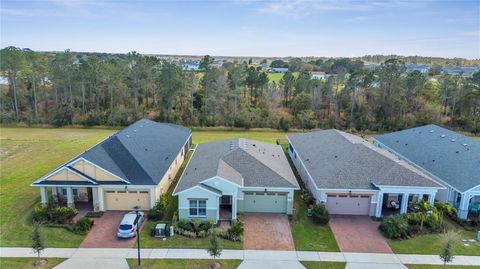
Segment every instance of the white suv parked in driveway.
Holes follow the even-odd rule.
[[[135,237],[136,235],[136,231],[137,227],[140,227],[144,220],[144,213],[142,212],[138,212],[138,217],[135,211],[133,211],[124,215],[124,216],[119,226],[119,228],[117,232],[117,237],[122,238],[128,238]]]

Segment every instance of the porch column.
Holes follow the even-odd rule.
[[[466,192],[461,195],[461,199],[458,210],[458,217],[461,219],[467,219],[468,213],[469,200],[469,196]]]
[[[429,194],[428,199],[428,203],[432,205],[434,204],[434,200],[435,196],[434,194]]]
[[[382,215],[383,198],[384,193],[381,191],[379,192],[378,193],[377,202],[376,206],[375,217],[380,218]]]
[[[47,191],[46,187],[40,187],[41,201],[42,206],[45,207],[47,206],[48,200]]]
[[[232,195],[232,220],[236,220],[237,218],[237,197]]]
[[[407,212],[408,204],[409,193],[403,193],[402,196],[402,198],[400,210],[400,214],[403,214]]]
[[[68,187],[66,188],[67,192],[67,206],[70,207],[74,207],[74,202],[72,188],[70,187]]]
[[[92,187],[92,200],[93,210],[96,212],[100,210],[98,195],[98,188],[94,187]]]
[[[58,196],[57,187],[52,187],[52,196],[54,201],[57,202],[58,202]]]

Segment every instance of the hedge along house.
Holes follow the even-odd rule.
[[[442,187],[417,169],[384,150],[375,147],[360,137],[336,130],[325,130],[299,134],[289,135],[289,154],[307,188],[311,191],[317,203],[324,203],[331,214],[348,215],[364,215],[380,217],[392,214],[406,213],[410,205],[423,199],[433,203],[436,192]]]
[[[375,145],[380,148],[387,150],[421,170],[446,188],[440,191],[436,197],[439,201],[451,203],[457,210],[459,218],[466,219],[469,211],[475,204],[480,202],[480,142],[468,137],[438,126],[431,124],[423,126],[374,137],[373,140]]]
[[[118,210],[131,210],[133,206],[139,205],[143,211],[152,208],[161,194],[165,193],[168,189],[183,161],[191,145],[191,130],[181,126],[142,119],[116,133],[33,183],[32,186],[39,187],[41,195],[41,202],[45,205],[48,201],[48,192],[50,188],[53,199],[65,203],[71,207],[82,204],[90,207],[95,211]]]
[[[196,219],[217,221],[222,220],[229,221],[236,218],[238,212],[259,212],[292,214],[293,208],[294,190],[300,188],[281,146],[245,139],[233,139],[223,141],[200,144],[196,148],[174,191],[174,195],[178,196],[179,202],[179,218],[190,220]]]

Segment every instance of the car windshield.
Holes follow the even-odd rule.
[[[132,229],[132,225],[128,224],[121,224],[120,226],[120,230],[128,230]]]

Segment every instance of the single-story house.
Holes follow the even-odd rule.
[[[446,188],[442,190],[437,194],[436,199],[443,202],[447,202],[457,208],[459,218],[466,219],[469,211],[475,203],[480,203],[480,142],[471,138],[438,126],[431,124],[423,126],[373,137],[373,142],[378,147],[387,150],[421,170]]]
[[[316,80],[325,80],[327,77],[325,72],[312,72],[311,75],[311,79]]]
[[[331,214],[350,215],[366,215],[380,217],[391,214],[407,212],[409,205],[421,200],[427,200],[433,203],[436,192],[443,187],[432,180],[419,170],[384,150],[377,148],[360,137],[340,131],[331,129],[300,134],[288,135],[289,146],[288,152],[303,181],[312,194],[317,203],[324,203]]]
[[[194,219],[218,221],[236,219],[237,212],[264,212],[292,214],[294,197],[294,191],[300,188],[281,146],[247,139],[240,138],[222,141],[199,144],[196,148],[172,195],[178,196],[179,204],[179,218],[190,220]]]
[[[118,210],[131,210],[133,206],[140,205],[142,210],[147,210],[153,207],[160,196],[167,191],[191,146],[191,130],[181,126],[142,119],[123,129],[59,167],[43,177],[37,180],[31,185],[40,189],[41,201],[44,206],[48,201],[48,192],[50,188],[53,199],[62,202],[71,207],[81,204],[89,206],[95,211]]]

